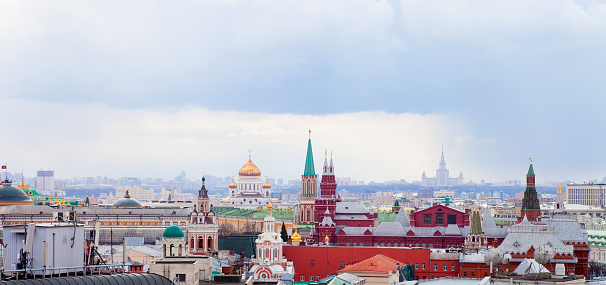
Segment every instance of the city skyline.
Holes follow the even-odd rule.
[[[2,129],[9,139],[0,140],[1,160],[30,174],[41,168],[55,170],[58,176],[106,176],[171,177],[181,169],[200,177],[203,165],[220,175],[231,176],[246,162],[248,149],[253,149],[253,161],[269,176],[295,179],[302,174],[308,128],[312,130],[314,158],[321,161],[325,148],[334,151],[336,175],[364,181],[421,180],[422,170],[430,174],[438,166],[441,146],[445,147],[447,166],[452,174],[465,173],[465,181],[493,181],[522,180],[529,156],[537,163],[537,181],[587,181],[604,177],[602,162],[606,159],[602,121],[606,121],[603,75],[606,64],[606,4],[598,1],[496,1],[482,4],[465,1],[333,1],[289,2],[261,1],[151,3],[139,0],[126,3],[94,3],[9,1],[0,3],[0,93],[4,121]]]

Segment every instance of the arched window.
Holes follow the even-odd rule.
[[[174,256],[174,246],[175,245],[171,244],[169,250],[170,248],[169,256]]]
[[[166,244],[164,244],[163,247],[163,257],[164,257],[168,256],[166,254]]]
[[[198,236],[198,243],[196,248],[198,251],[203,250],[204,244],[204,239],[201,235],[199,238]]]
[[[178,252],[178,256],[183,256],[182,247],[182,246],[183,245],[179,244]]]
[[[424,221],[423,223],[427,225],[431,224],[432,220],[431,222],[431,215],[424,215]]]
[[[439,225],[445,224],[444,223],[444,215],[440,213],[441,214],[436,214],[436,216],[435,223]]]
[[[269,258],[270,256],[270,250],[269,249],[265,249],[265,258]]]
[[[214,250],[213,244],[213,240],[211,236],[208,236],[207,241],[207,251],[210,251]]]

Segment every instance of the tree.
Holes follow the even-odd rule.
[[[284,242],[287,242],[288,238],[288,233],[287,235],[286,228],[284,222],[282,223],[281,232],[281,237]]]

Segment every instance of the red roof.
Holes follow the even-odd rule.
[[[350,272],[373,272],[382,273],[395,272],[399,267],[403,265],[398,261],[386,256],[379,254],[372,257],[347,267],[340,270],[339,269],[339,273]]]

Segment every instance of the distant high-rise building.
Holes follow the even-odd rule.
[[[566,186],[566,195],[568,204],[578,204],[582,205],[602,207],[606,206],[606,184],[584,184],[571,184]]]
[[[36,184],[36,191],[44,195],[50,196],[55,194],[54,171],[50,170],[45,171],[43,170],[39,170],[41,171],[37,171]]]
[[[446,188],[463,184],[464,180],[462,172],[460,172],[459,176],[455,178],[449,176],[449,170],[447,169],[444,154],[442,149],[442,154],[438,169],[436,171],[436,176],[432,178],[428,177],[424,170],[422,174],[421,186],[432,188]]]

